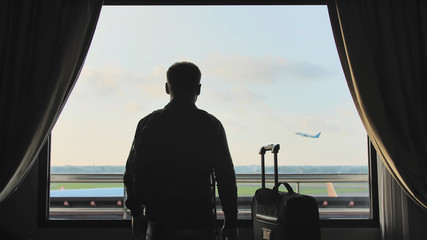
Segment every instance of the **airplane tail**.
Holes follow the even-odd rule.
[[[327,182],[326,184],[329,198],[330,197],[337,197],[337,194],[334,188],[332,183],[330,182]]]
[[[317,138],[320,136],[321,132],[320,132],[316,135],[314,136]]]

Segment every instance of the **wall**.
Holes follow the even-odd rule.
[[[64,240],[73,239],[86,240],[101,239],[105,240],[130,239],[136,239],[131,232],[130,227],[124,228],[54,228],[38,227],[37,224],[38,174],[38,162],[36,162],[24,181],[17,191],[3,203],[0,203],[0,231],[4,237],[6,232],[15,237],[1,238],[2,239],[22,239],[26,238],[31,239],[55,240],[59,239]],[[324,228],[322,231],[322,240],[329,240],[342,239],[351,240],[376,240],[380,239],[380,230],[376,228]],[[241,235],[240,240],[251,239],[251,229],[239,229]]]

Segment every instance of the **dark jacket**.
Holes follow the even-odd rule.
[[[213,207],[210,174],[213,170],[216,176],[219,195],[226,220],[227,226],[232,228],[237,226],[237,189],[234,169],[228,146],[224,129],[220,121],[210,114],[197,108],[194,104],[172,101],[163,109],[155,111],[144,118],[139,122],[130,154],[127,161],[124,182],[127,189],[128,199],[126,203],[132,214],[141,214],[145,206],[146,215],[149,221],[163,223],[186,228],[213,226]]]

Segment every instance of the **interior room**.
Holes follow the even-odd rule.
[[[236,1],[98,0],[25,1],[8,0],[0,2],[0,140],[0,239],[67,239],[140,239],[132,233],[132,215],[126,204],[127,194],[123,181],[123,175],[137,124],[142,117],[167,104],[169,97],[165,92],[166,70],[176,61],[190,61],[196,63],[202,71],[201,90],[197,106],[210,112],[221,120],[226,130],[237,180],[238,196],[237,226],[240,240],[255,239],[251,205],[255,191],[261,187],[262,169],[266,171],[267,188],[272,188],[275,180],[272,154],[266,153],[266,164],[260,165],[259,148],[267,144],[280,144],[278,178],[287,183],[296,193],[312,196],[318,207],[321,239],[408,240],[426,239],[427,233],[427,122],[427,2],[415,0],[296,0]],[[219,196],[214,197],[216,229],[220,229],[224,223],[224,214]]]

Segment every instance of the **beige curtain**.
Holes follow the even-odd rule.
[[[15,190],[30,168],[59,115],[80,72],[93,35],[102,5],[102,0],[1,0],[0,5],[0,202],[7,198]]]
[[[427,209],[427,59],[427,1],[417,0],[330,0],[328,4],[331,22],[338,50],[350,91],[360,116],[371,140],[389,172],[409,197],[424,209]]]

